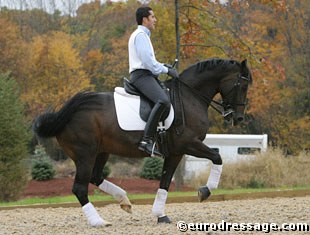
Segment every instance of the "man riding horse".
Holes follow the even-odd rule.
[[[49,111],[37,117],[33,125],[33,130],[39,138],[47,138],[56,137],[58,143],[69,157],[74,161],[76,168],[76,173],[72,189],[80,203],[88,222],[92,226],[107,226],[112,224],[103,219],[89,200],[88,193],[88,185],[93,184],[106,193],[113,196],[125,211],[131,212],[131,204],[127,196],[126,191],[106,179],[103,174],[103,168],[107,162],[110,154],[126,157],[140,158],[161,153],[154,151],[154,138],[158,121],[162,118],[163,112],[171,106],[169,99],[162,89],[156,76],[163,72],[175,78],[166,80],[164,84],[170,91],[172,102],[176,111],[176,118],[167,129],[168,151],[161,149],[165,156],[160,183],[151,212],[157,217],[157,223],[171,223],[170,219],[165,213],[165,206],[171,181],[174,173],[184,154],[210,160],[212,165],[207,183],[198,189],[198,195],[199,201],[204,201],[210,196],[210,192],[218,187],[222,170],[222,160],[221,155],[202,143],[209,129],[208,108],[215,102],[213,98],[220,93],[223,102],[216,102],[220,107],[219,112],[227,119],[231,119],[234,125],[240,123],[244,118],[247,97],[248,87],[252,82],[252,76],[246,60],[239,62],[234,60],[215,58],[202,61],[190,66],[181,73],[179,78],[175,70],[156,61],[152,45],[149,36],[150,30],[154,28],[156,18],[150,8],[138,8],[137,14],[138,29],[134,32],[129,41],[129,58],[131,83],[155,104],[148,119],[145,127],[123,129],[118,117],[129,114],[121,107],[129,107],[136,112],[140,102],[140,97],[137,103],[137,97],[126,97],[120,105],[119,100],[120,95],[116,92],[80,92],[67,101],[58,111]],[[140,122],[139,110],[133,123]],[[130,124],[126,115],[125,122]],[[142,141],[141,135],[145,129]]]
[[[146,123],[144,134],[138,148],[152,156],[163,156],[155,147],[154,139],[156,134],[157,126],[160,119],[164,112],[169,111],[171,105],[169,97],[163,89],[158,79],[158,75],[163,73],[169,75],[174,78],[178,78],[178,72],[173,68],[161,63],[156,60],[154,50],[150,38],[151,32],[155,27],[156,19],[151,7],[139,7],[136,12],[136,19],[138,26],[136,30],[131,35],[128,43],[129,59],[129,66],[130,80],[131,84],[145,96],[154,103],[154,105]]]

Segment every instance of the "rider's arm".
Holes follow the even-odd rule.
[[[140,33],[136,36],[135,41],[135,46],[139,57],[143,63],[145,68],[151,71],[154,75],[158,75],[162,73],[168,73],[168,68],[166,67],[161,63],[157,61],[154,54],[153,53],[152,45],[150,44],[150,40],[147,35],[143,34],[144,33]]]

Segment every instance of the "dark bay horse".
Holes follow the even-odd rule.
[[[166,80],[165,85],[169,88],[176,115],[171,127],[167,131],[169,154],[165,159],[159,188],[152,209],[153,214],[158,217],[158,222],[170,223],[170,219],[165,215],[164,210],[170,183],[176,168],[185,153],[200,158],[205,158],[212,161],[211,171],[206,185],[201,187],[198,191],[199,200],[203,201],[210,195],[210,191],[218,186],[222,170],[222,161],[221,156],[202,143],[208,130],[208,109],[214,96],[220,92],[223,102],[219,103],[225,112],[226,118],[230,117],[235,124],[242,121],[244,116],[248,86],[252,81],[251,73],[247,65],[246,60],[241,62],[223,59],[210,59],[192,65],[181,73],[179,79]],[[58,112],[48,112],[38,117],[35,121],[33,127],[35,133],[42,138],[56,137],[57,141],[66,153],[74,162],[76,166],[76,174],[72,191],[79,201],[90,225],[94,226],[107,225],[111,223],[102,219],[88,198],[88,183],[94,184],[103,191],[113,196],[125,211],[131,212],[131,205],[124,190],[103,178],[102,172],[110,154],[115,154],[121,156],[142,158],[148,156],[137,148],[142,135],[142,131],[125,131],[120,128],[117,121],[113,92],[100,93],[90,92],[81,92],[72,97]]]

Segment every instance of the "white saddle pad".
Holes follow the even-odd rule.
[[[140,97],[138,96],[129,94],[125,92],[124,88],[120,87],[116,87],[114,93],[114,98],[117,117],[118,123],[121,129],[128,131],[144,130],[146,122],[141,119],[139,114],[140,102]],[[170,110],[168,117],[164,122],[164,126],[166,130],[170,127],[173,121],[174,117],[174,112],[172,104]]]

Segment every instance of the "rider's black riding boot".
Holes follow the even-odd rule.
[[[144,134],[143,138],[142,139],[139,144],[139,149],[146,152],[147,153],[153,157],[156,156],[162,156],[162,154],[156,149],[154,140],[155,134],[156,136],[157,127],[159,120],[166,108],[166,105],[159,102],[157,103],[156,103],[151,112],[145,127]]]

